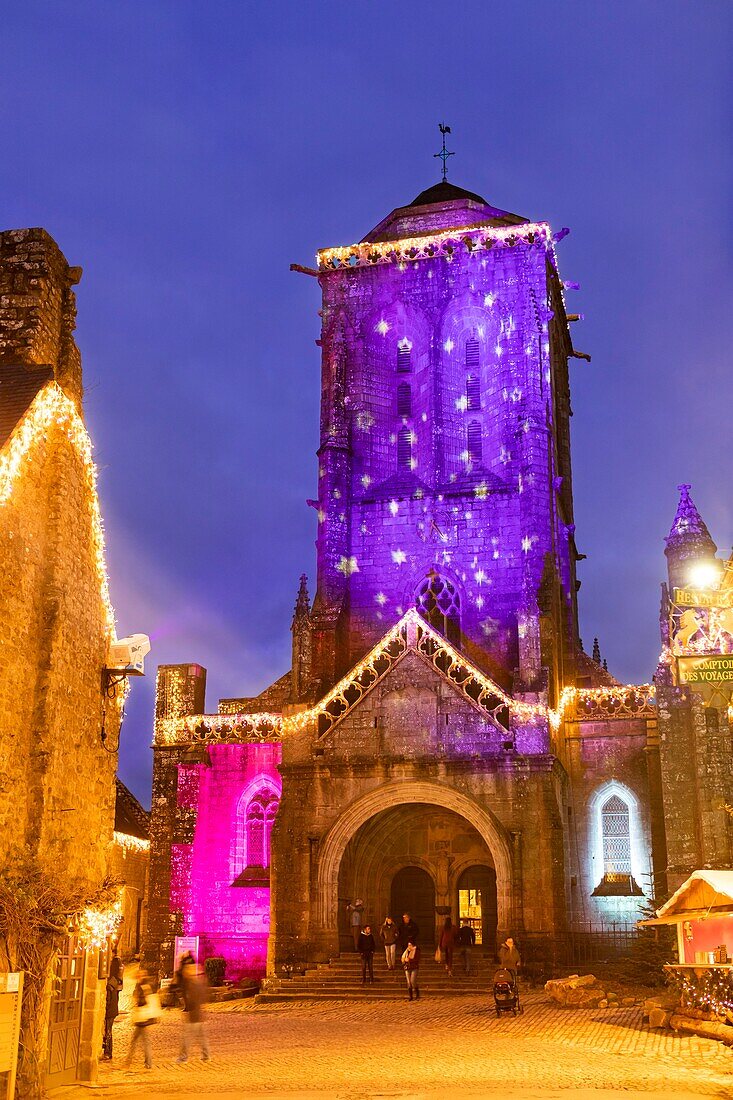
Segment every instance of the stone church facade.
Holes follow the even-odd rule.
[[[258,697],[220,700],[217,714],[205,714],[205,671],[198,664],[160,667],[156,711],[147,964],[169,972],[175,935],[199,935],[203,954],[225,954],[232,976],[331,957],[349,945],[346,904],[359,896],[372,923],[409,910],[429,943],[445,914],[470,917],[487,951],[504,935],[555,940],[574,928],[637,920],[646,897],[659,896],[698,864],[730,865],[731,845],[724,800],[733,794],[727,713],[712,720],[695,696],[675,686],[663,660],[654,685],[621,686],[579,639],[570,434],[569,361],[575,352],[551,228],[496,208],[477,195],[443,182],[394,211],[357,245],[320,251],[316,269],[298,269],[317,278],[322,294],[321,434],[318,461],[316,592],[312,603],[303,577],[294,610],[292,669]],[[713,543],[685,490],[667,545],[670,575]]]

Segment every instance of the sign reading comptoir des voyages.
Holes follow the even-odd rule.
[[[680,683],[689,684],[700,684],[733,683],[733,655],[713,655],[711,656],[689,657],[679,657],[678,662]]]

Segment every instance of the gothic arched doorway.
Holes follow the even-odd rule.
[[[397,872],[392,879],[390,895],[391,912],[395,921],[400,924],[404,913],[409,913],[418,926],[420,942],[423,947],[434,945],[435,927],[435,886],[431,876],[425,869],[415,866],[406,866]]]
[[[476,865],[464,869],[458,880],[458,915],[460,920],[467,919],[476,934],[476,943],[492,951],[495,949],[497,925],[497,895],[496,872],[492,867]]]

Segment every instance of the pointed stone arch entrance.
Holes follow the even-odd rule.
[[[433,929],[425,929],[424,942],[431,942],[447,910],[457,919],[457,882],[465,868],[478,864],[490,866],[495,871],[497,920],[499,931],[511,928],[512,890],[512,858],[509,837],[492,812],[459,790],[430,781],[400,780],[386,783],[354,800],[332,825],[319,847],[316,874],[316,940],[327,953],[348,948],[348,944],[339,942],[343,902],[356,896],[365,899],[364,921],[378,925],[392,908],[392,882],[404,867],[422,868],[435,883],[436,908]],[[402,914],[391,914],[398,920]]]

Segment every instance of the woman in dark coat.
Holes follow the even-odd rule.
[[[112,1034],[114,1022],[119,1012],[119,996],[123,986],[124,967],[122,961],[119,957],[117,947],[112,949],[112,957],[106,984],[106,999],[103,1044],[103,1060],[112,1060]]]

